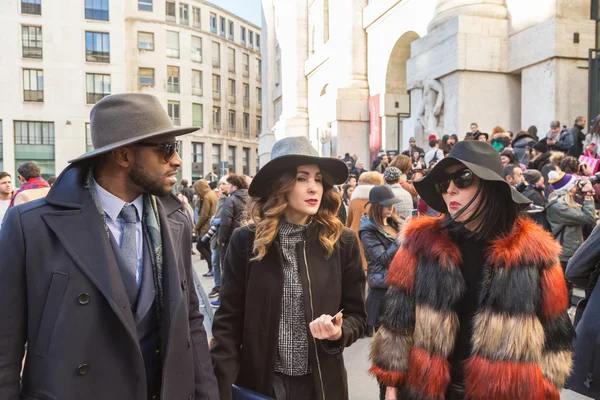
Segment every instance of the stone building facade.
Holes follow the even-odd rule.
[[[548,130],[550,121],[556,119],[570,126],[578,115],[587,115],[588,106],[588,51],[595,46],[595,21],[590,19],[591,0],[297,0],[291,1],[263,0],[263,36],[267,44],[263,50],[264,68],[267,73],[263,118],[266,122],[259,147],[262,162],[268,159],[269,146],[275,139],[292,135],[307,135],[324,155],[341,156],[347,151],[367,161],[378,148],[401,152],[407,145],[409,137],[416,136],[423,145],[428,134],[456,134],[462,139],[472,122],[477,122],[481,130],[489,132],[496,124],[514,132],[535,124],[542,133]]]

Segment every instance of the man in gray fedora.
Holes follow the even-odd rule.
[[[91,111],[91,135],[95,149],[70,162],[45,198],[15,207],[9,211],[0,234],[0,395],[0,399],[88,400],[113,399],[141,400],[154,399],[218,399],[218,392],[191,272],[190,227],[179,201],[171,193],[181,162],[175,137],[191,132],[197,128],[175,128],[156,97],[145,94],[119,94],[102,98]],[[27,342],[27,351],[23,365],[24,346]]]

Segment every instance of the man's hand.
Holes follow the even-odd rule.
[[[339,340],[342,336],[342,330],[343,314],[338,313],[336,319],[332,323],[332,316],[328,315],[323,315],[311,322],[309,326],[312,334],[314,338],[321,340],[325,340],[334,341]]]

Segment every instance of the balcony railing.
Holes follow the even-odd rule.
[[[247,64],[243,65],[243,70],[242,72],[244,77],[248,77],[249,75],[249,65],[245,65]]]
[[[31,102],[43,102],[43,94],[44,94],[43,90],[24,90],[24,101]]]
[[[213,129],[215,130],[219,130],[221,129],[221,125],[220,122],[213,122]]]
[[[229,132],[231,132],[235,133],[236,131],[236,127],[235,125],[231,125],[230,123],[229,128]]]
[[[203,96],[203,88],[201,87],[192,87],[192,94],[198,96]]]
[[[180,117],[171,117],[171,118],[173,125],[181,125],[181,122]]]
[[[201,63],[203,59],[201,50],[196,49],[195,51],[193,48],[191,55],[192,62],[193,61],[199,62]]]
[[[236,96],[234,95],[229,95],[228,98],[229,103],[231,103],[235,104],[236,102]]]
[[[220,59],[218,58],[213,58],[212,63],[213,67],[218,68],[220,67]]]
[[[37,47],[23,46],[23,57],[25,58],[29,58],[42,59],[43,51],[42,47]]]
[[[166,52],[168,57],[173,58],[178,58],[180,57],[180,53],[179,49],[171,48],[167,48],[167,50]]]
[[[243,101],[243,106],[245,107],[249,107],[249,98],[244,98]]]
[[[187,18],[181,18],[180,16],[180,24],[185,25],[189,25],[189,19]]]
[[[180,85],[179,83],[175,83],[171,82],[173,83],[167,83],[167,92],[174,93],[180,93]]]
[[[169,22],[174,22],[175,24],[176,20],[176,16],[175,15],[171,15],[167,14],[166,17],[166,21]]]
[[[256,81],[261,82],[262,82],[262,76],[260,73],[256,75]]]
[[[221,93],[222,92],[213,90],[213,99],[216,100],[220,100],[221,98]]]
[[[263,102],[259,101],[257,103],[257,108],[258,110],[262,110],[262,103]]]
[[[228,68],[229,72],[235,72],[235,64],[231,63],[229,63]]]

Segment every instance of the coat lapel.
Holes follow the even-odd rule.
[[[81,208],[62,211],[53,211],[42,214],[42,218],[48,226],[56,235],[75,263],[102,293],[127,330],[136,346],[139,350],[139,345],[136,328],[128,298],[126,293],[115,257],[102,223],[100,216],[90,195]]]

